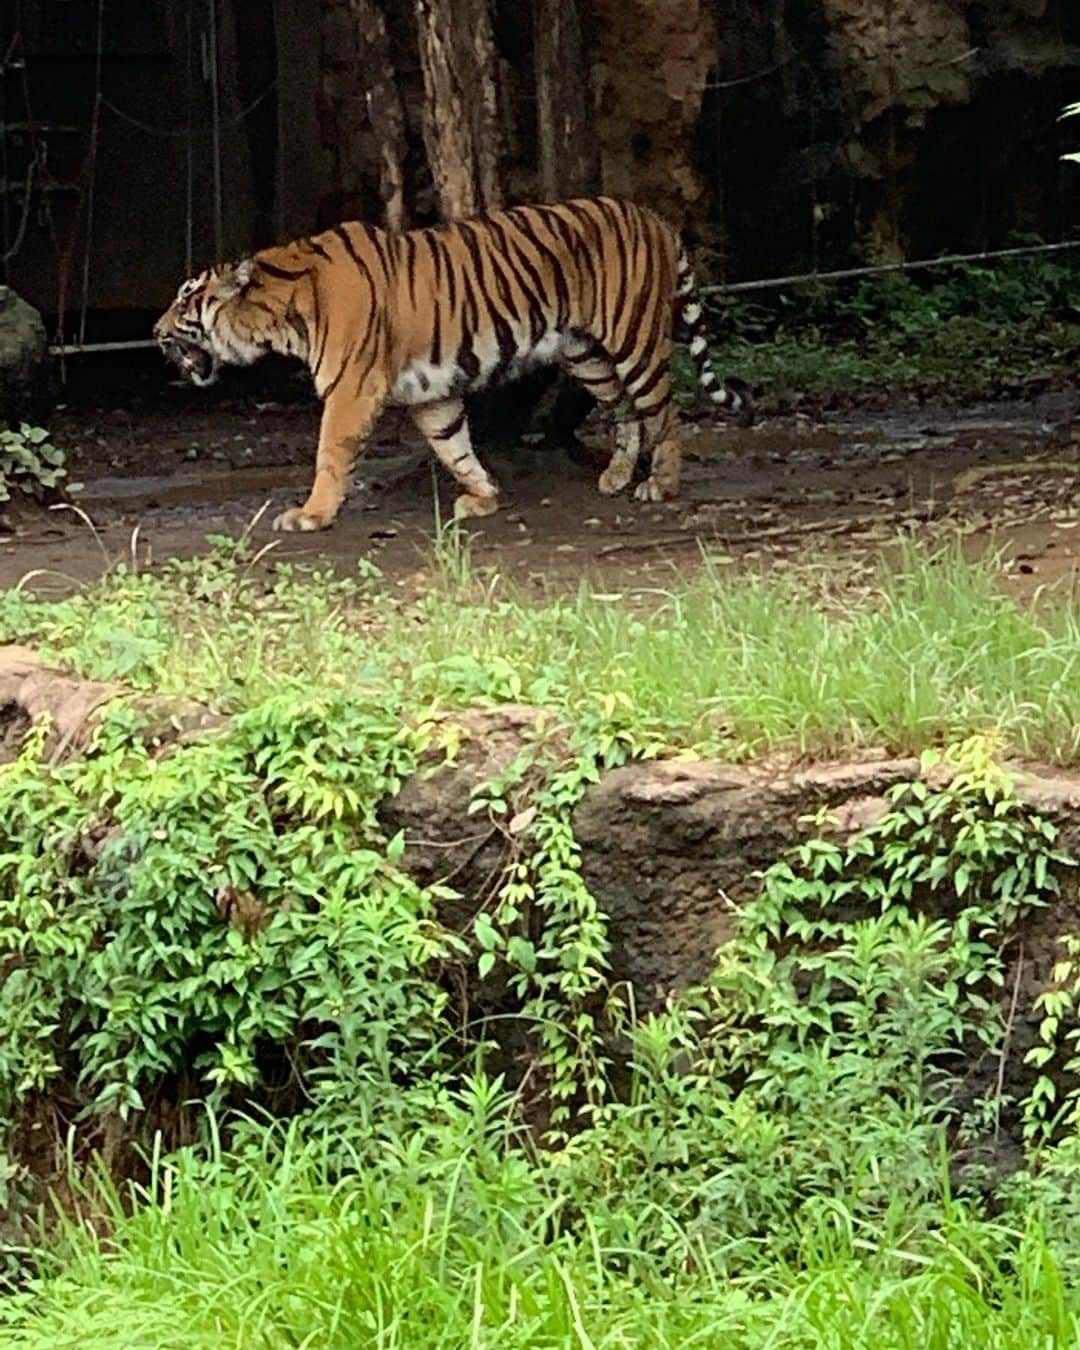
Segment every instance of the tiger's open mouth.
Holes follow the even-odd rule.
[[[172,335],[159,337],[159,344],[164,356],[181,370],[195,385],[202,387],[215,383],[219,369],[219,363],[214,355],[201,347]]]

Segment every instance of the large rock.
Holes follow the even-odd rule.
[[[0,646],[0,765],[12,762],[19,754],[24,733],[39,719],[48,719],[49,731],[46,743],[52,763],[82,753],[91,742],[103,709],[120,697],[132,701],[131,691],[116,683],[89,680],[46,663],[30,648],[14,644]],[[180,698],[141,694],[133,701],[144,717],[143,740],[158,751],[221,729],[225,719],[204,705]]]
[[[404,831],[406,839],[403,867],[421,884],[444,883],[459,893],[462,900],[441,906],[442,921],[463,932],[478,911],[493,900],[520,845],[506,827],[509,822],[493,823],[487,813],[469,814],[473,792],[507,773],[529,744],[550,738],[553,716],[529,705],[505,704],[490,709],[474,708],[445,715],[437,724],[431,748],[422,756],[418,773],[404,783],[398,795],[384,803],[379,815],[388,832]]]
[[[657,1008],[667,993],[708,978],[718,948],[734,931],[734,907],[757,893],[761,872],[815,832],[814,815],[827,808],[841,835],[857,831],[882,816],[889,787],[918,777],[919,760],[868,753],[847,762],[779,766],[670,761],[639,762],[613,771],[587,790],[572,817],[586,882],[609,921],[611,978],[631,984],[639,1011]],[[510,769],[528,741],[547,737],[543,714],[535,708],[507,705],[446,715],[443,731],[457,746],[451,763],[442,763],[443,750],[434,745],[421,769],[381,811],[386,827],[405,831],[404,867],[422,883],[447,882],[462,898],[441,905],[443,921],[464,932],[478,910],[492,904],[510,863],[530,846],[527,838],[468,810],[473,790]],[[1071,894],[1049,909],[1036,911],[1025,920],[1020,960],[1010,958],[1008,979],[1016,979],[1020,1011],[1012,1034],[1017,1046],[1027,1047],[1034,1033],[1030,1004],[1049,978],[1062,931],[1080,931],[1080,906]],[[1031,766],[1018,768],[1020,796],[1060,828],[1059,846],[1080,858],[1080,778]],[[505,989],[498,984],[472,993],[485,1006],[508,1005]],[[528,799],[528,788],[517,791],[518,805]]]
[[[884,793],[891,785],[917,776],[918,760],[883,759],[871,762],[813,766],[789,773],[713,762],[658,761],[632,764],[608,774],[586,794],[574,815],[574,829],[582,850],[584,878],[608,918],[613,978],[631,983],[639,1009],[654,1008],[666,992],[706,979],[713,965],[716,949],[733,934],[733,904],[749,899],[757,890],[759,874],[811,831],[807,818],[826,806],[835,813],[842,828],[856,829],[884,809]]]
[[[20,297],[9,287],[0,285],[0,425],[14,425],[21,421],[39,421],[45,414],[48,402],[47,350],[47,335],[44,323],[38,311]]]
[[[691,216],[701,216],[700,204],[705,192],[695,140],[707,79],[717,60],[717,41],[712,6],[697,0],[592,0],[587,17],[592,56],[591,83],[595,110],[594,129],[600,148],[603,188],[612,194],[629,196],[656,209],[681,228]]]

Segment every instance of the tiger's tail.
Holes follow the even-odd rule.
[[[696,296],[696,282],[692,267],[684,250],[680,248],[677,263],[675,299],[677,311],[689,335],[689,350],[695,364],[698,379],[705,393],[715,405],[729,407],[732,411],[749,410],[753,403],[752,390],[746,382],[735,376],[720,380],[711,362],[702,317],[702,307]]]

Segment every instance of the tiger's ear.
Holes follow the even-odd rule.
[[[232,298],[238,295],[250,285],[253,279],[255,264],[254,259],[248,257],[224,269],[219,279],[219,290],[224,298]]]

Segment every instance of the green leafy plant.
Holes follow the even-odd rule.
[[[671,1270],[708,1264],[731,1276],[765,1248],[777,1259],[797,1261],[806,1222],[841,1203],[858,1231],[887,1231],[897,1213],[917,1229],[941,1206],[950,1184],[942,1169],[957,1111],[960,1080],[978,1049],[999,1050],[1006,1016],[1000,994],[1009,932],[1023,916],[1055,899],[1073,862],[1055,846],[1055,829],[1019,799],[1012,777],[994,762],[990,743],[977,739],[924,759],[924,776],[893,788],[883,816],[846,841],[819,835],[767,870],[758,896],[738,910],[735,935],[721,950],[709,985],[684,992],[664,1009],[625,1025],[633,1047],[629,1101],[609,1103],[563,1152],[576,1207],[614,1248],[651,1256],[663,1252]]]
[[[1003,1028],[993,992],[1003,983],[1003,944],[1017,920],[1060,895],[1062,875],[1076,863],[1055,845],[1057,829],[1018,799],[1014,777],[994,761],[992,743],[977,736],[946,753],[924,752],[922,778],[891,789],[887,813],[846,843],[815,838],[766,872],[762,893],[744,912],[740,940],[722,952],[716,983],[731,1022],[724,1041],[733,1066],[748,1060],[747,1073],[783,1092],[788,1051],[859,1031],[868,1046],[880,1035],[901,1055],[894,1063],[882,1057],[883,1080],[922,1099],[931,1078],[947,1079],[947,1047],[955,1054],[969,1037],[995,1047]],[[762,995],[781,998],[795,1041],[780,1055],[762,1055]],[[891,948],[899,940],[906,948],[903,959]]]
[[[609,1096],[604,1030],[620,1020],[624,1010],[620,991],[609,987],[607,921],[581,875],[581,852],[572,829],[572,812],[588,786],[598,781],[602,770],[659,753],[663,743],[643,722],[627,694],[617,691],[604,695],[569,736],[564,758],[550,752],[551,740],[542,738],[515,761],[500,779],[484,785],[475,793],[470,810],[485,810],[507,820],[508,834],[519,843],[514,860],[507,866],[493,914],[483,910],[474,921],[474,934],[480,949],[478,972],[484,977],[501,957],[510,970],[510,986],[522,1001],[521,1016],[536,1026],[541,1046],[538,1065],[545,1077],[544,1090],[549,1102],[549,1140],[565,1139],[570,1121],[594,1118]]]
[[[973,1049],[1001,1053],[1009,938],[1026,916],[1062,894],[1073,865],[984,738],[924,758],[920,778],[893,790],[880,817],[849,839],[824,818],[739,911],[713,979],[642,1016],[610,979],[607,919],[585,883],[572,813],[604,769],[688,743],[740,756],[754,740],[832,746],[895,727],[916,746],[1003,704],[957,703],[955,671],[1000,696],[1000,670],[1032,672],[1013,726],[1032,732],[1032,689],[1052,689],[1062,717],[1072,706],[1075,629],[1020,612],[946,557],[892,584],[874,610],[832,621],[772,582],[729,587],[712,576],[667,598],[649,625],[590,596],[539,607],[476,585],[464,550],[446,561],[454,593],[394,612],[376,607],[367,579],[257,573],[250,551],[217,543],[209,560],[111,578],[93,593],[50,608],[19,595],[0,600],[6,635],[30,635],[94,673],[124,671],[132,687],[199,693],[236,714],[220,735],[152,754],[132,707],[114,706],[88,755],[56,765],[39,726],[0,774],[0,1130],[49,1120],[48,1105],[75,1124],[79,1162],[93,1143],[155,1121],[158,1103],[201,1097],[218,1111],[193,1146],[171,1156],[151,1149],[146,1188],[118,1186],[107,1171],[75,1188],[81,1217],[46,1239],[27,1291],[0,1304],[0,1323],[17,1344],[108,1343],[118,1324],[170,1345],[197,1332],[209,1343],[343,1342],[679,1345],[725,1337],[733,1344],[858,1345],[1073,1343],[1078,1305],[1059,1272],[1080,1270],[1074,1224],[1048,1222],[1077,1212],[1068,1114],[1055,1125],[1054,1164],[1018,1180],[1001,1224],[951,1189],[958,1078]],[[434,708],[511,700],[544,703],[552,710],[507,772],[475,793],[473,809],[505,834],[511,862],[464,944],[437,922],[438,887],[422,890],[400,867],[406,841],[383,828],[378,808],[434,744]],[[521,1098],[485,1065],[486,1041],[502,1027],[469,1025],[455,997],[466,955],[509,986],[536,1048],[525,1078],[550,1096],[544,1148],[521,1127]],[[1072,1056],[1070,1009],[1047,1002],[1056,1065]],[[0,1277],[29,1278],[25,1256],[0,1217]],[[936,664],[887,684],[889,650],[931,652]],[[19,1162],[0,1159],[0,1208],[27,1204]],[[854,705],[862,722],[838,725],[837,711]]]
[[[1024,1105],[1024,1131],[1027,1142],[1045,1144],[1054,1138],[1075,1134],[1080,1118],[1080,938],[1066,933],[1059,940],[1064,952],[1053,968],[1051,984],[1036,997],[1034,1008],[1040,1015],[1037,1044],[1027,1052],[1024,1061],[1040,1071]]]
[[[1067,379],[1078,332],[1075,302],[1078,267],[1075,253],[1035,254],[976,264],[943,265],[904,277],[891,276],[835,281],[810,281],[753,298],[722,293],[710,298],[718,359],[780,400],[788,397],[879,396],[884,385],[894,399],[898,390],[922,389],[953,397],[972,397],[1031,380]],[[693,375],[690,362],[680,359],[677,369],[678,385],[693,399]],[[1040,245],[1038,236],[1018,233],[1005,242],[1010,246]]]
[[[137,719],[123,709],[112,710],[90,755],[64,766],[48,766],[40,730],[31,736],[16,763],[0,768],[0,1029],[0,1117],[11,1120],[35,1092],[59,1091],[94,1113],[139,1111],[164,1076],[179,1075],[210,1102],[265,1088],[267,1065],[289,1063],[293,1090],[310,1100],[359,1095],[436,1042],[446,997],[427,971],[454,950],[454,940],[435,923],[431,899],[394,865],[403,841],[384,838],[375,809],[413,767],[424,732],[403,729],[394,701],[318,700],[281,695],[239,718],[228,736],[180,747],[164,760],[155,759],[139,738]]]
[[[50,442],[48,430],[23,423],[16,429],[0,429],[0,502],[10,500],[15,491],[41,499],[48,490],[55,488],[66,475],[65,454]]]

